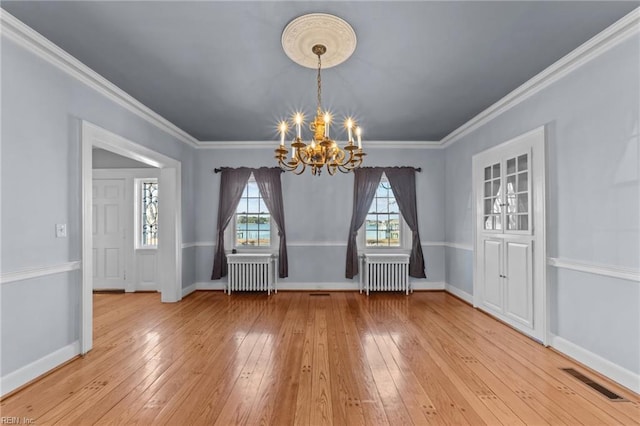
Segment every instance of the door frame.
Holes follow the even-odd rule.
[[[546,126],[543,125],[476,154],[472,158],[472,186],[473,248],[474,252],[473,271],[473,305],[476,309],[481,307],[480,292],[480,268],[478,264],[478,259],[480,232],[478,224],[478,200],[480,184],[476,179],[480,172],[480,161],[485,155],[508,148],[527,139],[536,138],[531,144],[532,164],[532,208],[534,237],[532,254],[533,258],[533,275],[532,279],[534,295],[534,303],[538,301],[541,306],[534,305],[534,321],[542,322],[538,337],[543,345],[548,346],[550,342],[549,327],[550,323],[549,312],[549,296],[547,275],[546,216],[546,173],[546,145],[547,131]]]
[[[159,227],[158,262],[158,269],[157,273],[162,302],[176,302],[181,300],[182,253],[181,198],[181,162],[117,135],[91,123],[83,120],[81,137],[82,215],[82,258],[81,321],[80,352],[84,354],[91,350],[93,339],[93,269],[92,250],[93,246],[92,227],[93,168],[92,151],[94,147],[101,148],[160,169],[159,186],[162,190],[162,200],[159,204],[159,216],[163,218],[163,226]]]

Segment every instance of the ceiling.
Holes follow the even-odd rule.
[[[465,1],[320,1],[243,1],[2,1],[2,7],[156,112],[200,141],[261,141],[278,139],[276,123],[296,110],[314,113],[316,92],[316,71],[293,63],[281,49],[281,32],[292,19],[309,12],[333,13],[349,22],[357,34],[357,47],[350,60],[322,72],[323,105],[339,115],[354,115],[364,130],[363,140],[412,141],[438,141],[639,5],[638,1]]]

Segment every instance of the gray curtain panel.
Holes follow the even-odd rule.
[[[359,271],[357,246],[356,239],[358,230],[362,225],[365,219],[380,181],[383,170],[380,168],[372,168],[362,167],[354,170],[354,191],[352,217],[348,237],[346,263],[346,278],[352,279]]]
[[[408,226],[412,232],[412,247],[410,255],[409,270],[409,276],[417,278],[426,278],[424,259],[418,229],[418,219],[416,197],[415,170],[413,167],[391,167],[383,169],[388,179],[402,215]]]
[[[279,278],[286,278],[288,275],[288,262],[283,201],[281,185],[281,169],[276,167],[272,168],[262,167],[253,171],[255,179],[262,197],[278,228],[279,241],[279,257],[278,261],[279,267]]]
[[[216,242],[212,275],[211,279],[214,280],[220,279],[227,274],[227,265],[224,244],[224,232],[234,214],[245,187],[252,171],[252,169],[242,167],[237,169],[229,168],[222,168],[221,173],[220,192],[218,210]]]

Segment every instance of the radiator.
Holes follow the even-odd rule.
[[[411,291],[408,273],[409,265],[409,254],[365,254],[363,257],[363,266],[361,274],[361,286],[360,291],[365,291],[367,295],[372,291],[404,291],[407,295]]]
[[[228,277],[227,292],[229,295],[233,291],[266,291],[269,295],[273,289],[277,293],[276,283],[275,268],[276,258],[270,254],[227,254],[228,272]]]

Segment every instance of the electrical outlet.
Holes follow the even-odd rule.
[[[57,224],[55,225],[56,233],[56,237],[59,238],[66,238],[67,236],[67,231],[66,224]]]

